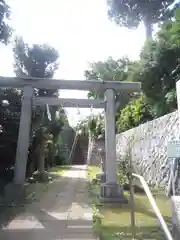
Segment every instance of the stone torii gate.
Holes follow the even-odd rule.
[[[86,108],[90,107],[97,108],[105,108],[105,140],[106,156],[105,160],[106,170],[106,183],[104,184],[103,191],[104,199],[108,201],[116,198],[123,194],[121,192],[119,196],[118,186],[116,176],[116,146],[115,123],[115,92],[121,92],[125,93],[138,92],[141,90],[141,84],[132,82],[98,81],[94,80],[90,81],[78,80],[62,80],[42,78],[31,78],[23,77],[19,78],[7,77],[0,77],[0,87],[11,88],[23,88],[23,93],[19,131],[16,157],[15,174],[13,183],[6,188],[5,193],[17,194],[23,191],[22,190],[24,185],[26,172],[26,167],[28,155],[31,122],[32,106],[35,105],[46,105],[53,106],[62,105],[65,107],[73,107]],[[104,100],[82,99],[67,99],[48,97],[35,97],[33,94],[34,88],[41,89],[52,89],[83,90],[88,91],[93,89],[104,93]]]

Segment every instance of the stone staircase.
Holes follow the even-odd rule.
[[[89,150],[84,150],[83,153],[84,163],[86,164],[87,163],[88,151]]]
[[[62,156],[65,160],[66,158],[66,162],[68,160],[70,152],[70,150],[67,144],[65,144],[59,148],[58,152],[58,156]]]
[[[77,143],[75,149],[74,155],[72,160],[72,164],[85,164],[87,163],[88,147],[88,143],[84,142],[82,142],[80,138],[77,141]]]

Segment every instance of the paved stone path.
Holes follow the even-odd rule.
[[[92,229],[92,210],[88,199],[87,176],[87,167],[84,165],[77,165],[79,166],[74,166],[69,170],[64,173],[63,177],[56,182],[39,202],[35,202],[28,206],[27,210],[14,218],[14,219],[1,229],[0,236],[0,240],[12,240],[16,239],[21,240],[62,240],[60,239],[69,240],[78,240],[82,239],[87,240],[97,239],[93,236]]]

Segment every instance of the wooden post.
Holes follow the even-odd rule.
[[[25,180],[26,172],[26,168],[28,156],[29,141],[30,135],[31,120],[32,108],[32,104],[33,88],[30,86],[25,86],[24,89],[22,102],[21,113],[19,128],[19,133],[17,146],[16,157],[16,162],[14,179],[14,183],[17,184],[23,185]]]

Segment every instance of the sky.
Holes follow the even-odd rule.
[[[84,71],[89,68],[89,63],[101,60],[105,60],[110,56],[117,59],[124,55],[128,56],[132,59],[137,59],[139,55],[140,50],[143,45],[145,38],[144,26],[141,24],[137,30],[129,30],[125,28],[121,28],[110,21],[107,16],[107,9],[106,0],[47,0],[7,0],[12,9],[11,24],[15,30],[15,35],[19,35],[23,37],[24,41],[30,44],[35,43],[47,43],[54,47],[59,51],[60,59],[59,58],[60,65],[54,77],[59,79],[76,80],[84,80]],[[6,47],[0,45],[1,56],[0,61],[0,76],[14,76],[13,69],[13,59],[11,46]],[[78,115],[78,110],[69,108],[66,110],[71,124],[75,125],[77,121],[90,114],[90,109],[80,109],[80,114]],[[64,98],[87,98],[87,92],[79,91],[70,91],[64,90],[60,92],[60,96]]]

